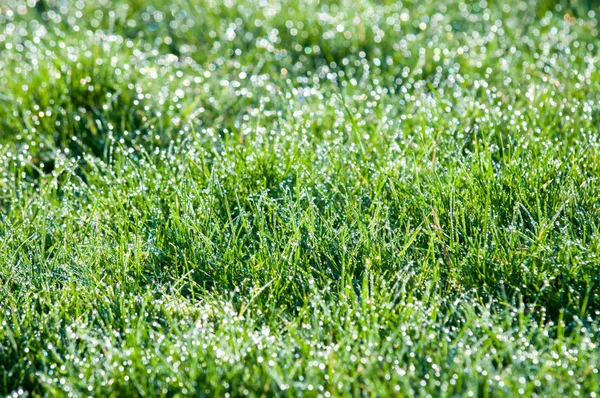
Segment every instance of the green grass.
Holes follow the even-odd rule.
[[[600,69],[598,12],[591,1],[576,3],[335,0],[246,0],[240,1],[142,0],[42,1],[5,0],[0,7],[0,395],[65,396],[516,396],[598,396],[600,387]]]

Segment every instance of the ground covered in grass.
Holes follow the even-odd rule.
[[[598,396],[600,386],[600,90],[598,16],[585,4],[540,4],[533,2],[294,0],[195,1],[185,0],[3,0],[0,5],[0,395],[97,396],[173,395],[250,396],[388,396]]]

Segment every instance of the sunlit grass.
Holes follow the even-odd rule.
[[[319,396],[597,396],[599,388],[600,240],[600,85],[597,14],[591,1],[577,3],[409,1],[140,1],[136,0],[38,1],[6,0],[0,8],[0,394],[61,396],[262,395]]]

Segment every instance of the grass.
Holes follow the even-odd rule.
[[[598,396],[600,387],[600,82],[597,15],[591,2],[576,3],[412,1],[213,1],[155,0],[31,1],[8,0],[0,6],[0,395],[16,396],[348,396]]]

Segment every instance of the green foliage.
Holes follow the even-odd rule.
[[[35,1],[7,0],[0,7],[0,394],[44,396],[241,396],[422,396],[597,396],[600,328],[600,86],[597,21],[593,6],[580,3],[409,1],[225,1],[153,0]]]

